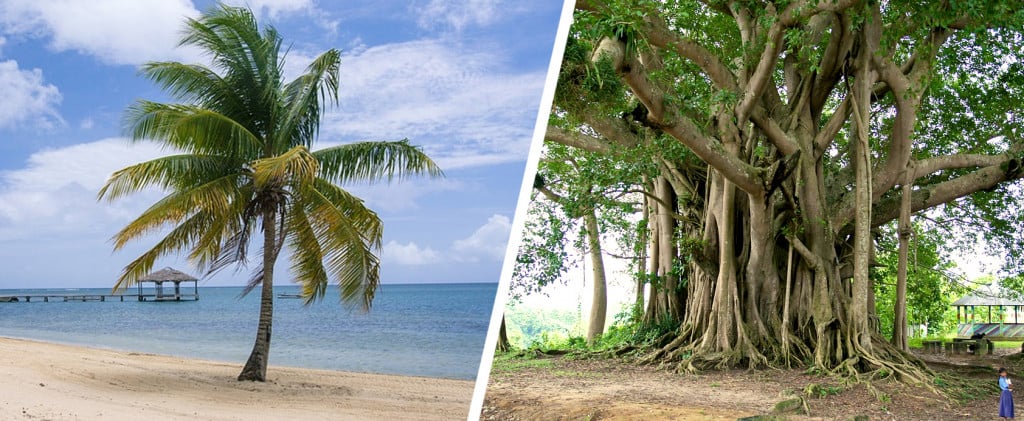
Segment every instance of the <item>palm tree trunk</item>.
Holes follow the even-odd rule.
[[[255,343],[247,362],[238,377],[238,381],[265,381],[268,362],[271,337],[273,310],[273,282],[274,264],[277,256],[276,237],[276,217],[275,212],[272,208],[263,211],[264,244],[263,263],[263,272],[261,288],[261,299],[259,319]]]

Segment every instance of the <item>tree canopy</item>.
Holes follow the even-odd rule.
[[[260,318],[255,345],[239,380],[265,380],[271,333],[274,265],[283,247],[290,247],[291,274],[308,304],[325,296],[329,280],[338,283],[342,303],[368,311],[379,283],[379,252],[383,227],[379,216],[339,184],[384,181],[420,174],[438,176],[442,172],[425,154],[405,140],[392,142],[358,142],[312,151],[324,110],[338,101],[340,51],[331,49],[314,58],[304,72],[291,81],[284,81],[283,39],[272,26],[259,27],[251,10],[218,5],[197,19],[188,20],[181,44],[196,46],[206,52],[214,67],[174,62],[148,62],[141,71],[180,103],[163,103],[141,100],[126,111],[126,129],[132,141],[155,141],[181,153],[136,164],[115,172],[99,192],[100,199],[114,200],[149,187],[159,187],[168,193],[114,236],[114,250],[165,227],[171,228],[165,237],[125,267],[114,289],[130,286],[149,271],[159,257],[182,252],[200,269],[209,272],[247,263],[250,242],[262,241],[261,259],[245,292],[258,286],[262,289]]]

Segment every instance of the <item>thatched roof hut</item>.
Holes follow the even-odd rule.
[[[170,267],[166,267],[158,271],[148,274],[138,281],[142,282],[183,281],[195,281],[199,280],[195,277]]]
[[[197,278],[188,274],[166,266],[165,268],[147,275],[138,280],[138,301],[169,301],[198,300],[199,298],[198,293]],[[181,283],[186,283],[191,282],[193,285],[193,294],[181,293]],[[163,282],[173,282],[174,286],[174,294],[164,292]],[[147,287],[151,285],[152,294]]]

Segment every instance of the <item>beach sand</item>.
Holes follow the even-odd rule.
[[[473,388],[472,381],[343,372],[269,366],[267,383],[239,382],[235,380],[243,362],[236,364],[64,345],[0,337],[0,419],[68,420],[298,420],[371,419],[404,420],[466,420]]]

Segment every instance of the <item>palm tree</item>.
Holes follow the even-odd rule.
[[[188,260],[208,274],[228,266],[245,266],[250,236],[262,229],[261,261],[245,291],[261,286],[261,301],[258,328],[253,350],[238,380],[265,381],[272,326],[274,265],[283,247],[290,247],[290,268],[307,304],[323,298],[330,280],[338,283],[342,304],[368,311],[379,283],[379,261],[375,254],[381,247],[382,223],[376,214],[338,184],[399,179],[411,175],[443,175],[431,159],[407,141],[352,143],[311,152],[310,147],[317,136],[324,105],[336,105],[338,98],[340,52],[332,49],[318,56],[301,75],[286,84],[282,76],[284,57],[281,38],[272,26],[260,30],[251,10],[218,5],[197,19],[189,19],[180,45],[198,46],[211,57],[212,67],[174,62],[155,62],[144,65],[140,71],[181,103],[162,103],[140,100],[126,111],[126,129],[132,141],[153,140],[180,152],[115,171],[98,194],[100,199],[114,200],[148,187],[160,187],[169,193],[113,236],[114,249],[165,226],[171,228],[165,237],[124,268],[114,289],[127,288],[151,270],[157,257],[187,251]]]

